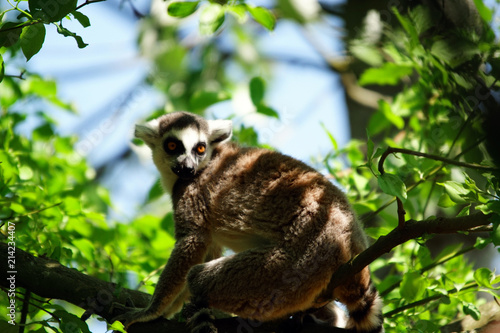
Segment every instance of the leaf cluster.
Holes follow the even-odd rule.
[[[0,240],[26,250],[33,254],[53,259],[66,266],[100,279],[124,285],[145,283],[149,274],[163,264],[174,243],[171,214],[161,218],[139,212],[136,219],[127,226],[108,220],[108,211],[113,205],[108,191],[97,181],[95,170],[87,164],[85,157],[75,149],[78,139],[74,136],[66,137],[57,133],[57,121],[43,112],[24,112],[25,106],[36,101],[56,107],[62,112],[74,112],[71,106],[57,98],[56,83],[36,76],[31,76],[22,81],[7,76],[0,86],[0,103],[1,107],[0,124]],[[31,330],[42,332],[66,332],[73,329],[83,332],[89,332],[87,324],[81,320],[82,310],[73,305],[64,303],[60,304],[33,295],[29,301],[30,307],[21,301],[29,297],[29,291],[18,288],[16,294],[18,299],[16,312],[21,313],[21,305],[27,308],[27,327]],[[10,325],[3,313],[0,322],[0,332],[10,332],[18,327]],[[23,134],[22,127],[33,123],[37,124],[29,135]],[[8,297],[2,297],[0,304],[5,307],[9,305]],[[135,273],[131,277],[122,267],[124,264]],[[149,200],[154,201],[158,197],[152,193]],[[143,257],[142,261],[129,259]]]
[[[349,54],[368,66],[357,82],[367,88],[394,87],[398,94],[379,101],[377,109],[369,116],[366,139],[354,139],[340,148],[334,134],[325,129],[333,148],[322,160],[327,173],[345,190],[370,236],[375,239],[386,235],[407,219],[434,221],[435,216],[460,217],[480,211],[489,216],[491,223],[487,228],[465,232],[459,241],[438,246],[444,239],[433,240],[430,234],[408,242],[370,264],[374,279],[383,297],[386,330],[434,332],[458,316],[469,315],[476,319],[480,318],[478,291],[498,295],[500,278],[488,268],[475,266],[464,256],[486,248],[497,248],[500,244],[500,205],[498,161],[494,160],[495,142],[491,140],[491,117],[499,108],[493,96],[497,93],[499,76],[498,43],[491,29],[492,12],[479,0],[475,4],[485,25],[481,30],[441,29],[442,20],[426,7],[390,11],[391,17],[398,23],[396,28],[386,26],[382,39],[371,44],[361,37],[348,43]],[[76,1],[67,1],[54,12],[47,12],[44,1],[17,1],[1,12],[0,43],[2,54],[0,58],[0,175],[0,231],[7,242],[7,222],[16,223],[16,245],[26,250],[55,259],[67,266],[125,287],[139,288],[151,293],[160,270],[173,245],[173,218],[158,182],[153,185],[135,217],[123,224],[110,220],[108,213],[113,204],[97,173],[74,148],[79,139],[58,135],[56,121],[43,112],[27,112],[25,107],[35,100],[42,101],[41,110],[51,105],[74,113],[71,105],[59,99],[55,82],[33,75],[23,81],[5,74],[5,68],[20,50],[28,61],[43,47],[46,29],[54,25],[61,35],[74,37],[79,47],[85,46],[81,38],[66,30],[62,24],[69,18],[77,19],[85,28],[90,25],[89,19],[79,12]],[[223,103],[248,104],[248,113],[258,113],[278,122],[284,113],[267,103],[267,83],[273,79],[273,66],[256,44],[259,33],[272,29],[284,18],[290,18],[299,26],[310,24],[290,2],[282,0],[272,9],[255,6],[245,1],[171,1],[164,9],[176,20],[162,26],[152,18],[144,19],[139,42],[143,48],[153,47],[157,52],[143,52],[155,66],[145,81],[167,97],[166,110],[188,110],[202,114]],[[79,310],[35,297],[28,313],[27,327],[41,331],[65,331],[68,323],[74,322],[80,332],[89,330],[75,315]],[[236,140],[243,144],[258,145],[260,140],[254,127],[242,125],[235,132]],[[197,19],[196,32],[202,41],[194,46],[183,41],[187,21]],[[32,133],[23,133],[22,126],[34,122],[38,124]],[[229,50],[220,41],[221,36],[231,39],[235,47]],[[154,45],[148,44],[150,31],[155,31]],[[151,113],[152,118],[166,112],[163,108]],[[396,201],[400,202],[405,213],[402,220]],[[9,327],[2,319],[0,330]]]
[[[81,37],[65,28],[63,25],[63,20],[71,17],[75,19],[85,28],[90,26],[90,22],[89,18],[77,10],[82,7],[77,5],[77,0],[58,1],[31,0],[27,1],[18,0],[13,3],[9,2],[10,8],[4,9],[0,8],[0,50],[5,50],[9,52],[11,56],[15,55],[20,48],[27,61],[40,51],[45,41],[46,33],[46,26],[52,25],[56,27],[56,31],[64,37],[70,37],[74,38],[79,48],[83,48],[87,46]],[[5,66],[3,57],[0,55],[0,83],[3,79]],[[84,5],[90,3],[97,1],[87,1]],[[13,17],[15,13],[17,16]]]
[[[377,259],[371,267],[375,275],[380,277],[378,287],[384,297],[387,326],[399,331],[412,326],[412,331],[434,332],[460,313],[479,319],[481,315],[478,309],[477,291],[485,291],[498,298],[500,278],[486,268],[475,269],[464,258],[464,254],[485,248],[488,244],[499,247],[500,199],[498,162],[493,159],[498,146],[491,150],[487,123],[490,115],[498,110],[498,102],[491,97],[498,89],[498,73],[496,69],[498,46],[491,31],[487,27],[480,37],[473,32],[456,29],[438,33],[440,22],[427,7],[416,7],[402,13],[395,9],[392,13],[399,23],[399,29],[387,28],[381,44],[364,45],[388,60],[364,71],[358,83],[370,87],[391,85],[399,87],[399,91],[390,101],[380,100],[377,111],[368,119],[367,142],[353,141],[339,151],[336,147],[324,160],[326,168],[346,190],[362,220],[369,225],[368,232],[375,239],[386,234],[408,219],[432,219],[435,215],[454,216],[466,216],[478,210],[491,215],[492,226],[486,232],[468,235],[474,244],[464,249],[464,243],[452,244],[436,253],[434,242],[430,237],[415,240],[395,249],[390,257]],[[481,3],[482,16],[491,18],[490,11]],[[353,54],[358,56],[360,41],[353,41]],[[392,153],[388,147],[397,147],[398,152]],[[395,200],[401,202],[401,207],[394,207]]]

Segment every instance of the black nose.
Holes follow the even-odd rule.
[[[179,178],[184,179],[190,179],[194,177],[195,173],[195,169],[192,167],[177,165],[172,168],[172,170]]]

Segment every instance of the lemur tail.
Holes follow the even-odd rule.
[[[378,292],[370,282],[370,286],[364,295],[354,303],[347,304],[347,308],[349,312],[349,319],[347,324],[347,328],[355,329],[357,332],[370,333],[384,333],[383,325],[382,308],[383,304]]]

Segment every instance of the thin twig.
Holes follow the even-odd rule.
[[[31,216],[29,215],[37,214],[48,209],[53,208],[62,204],[62,202],[61,202],[45,207],[32,211],[22,215],[12,216],[8,219],[13,220],[22,217]],[[7,220],[6,218],[5,220]]]
[[[19,73],[21,74],[15,75],[11,75],[7,74],[3,76],[6,77],[16,78],[21,80],[25,80],[24,75],[26,71],[24,70]]]
[[[435,160],[443,162],[447,164],[450,164],[467,168],[480,170],[485,171],[500,171],[500,169],[492,167],[484,166],[485,165],[472,164],[464,162],[457,161],[453,159],[448,158],[437,155],[414,151],[408,149],[400,148],[388,147],[381,157],[379,162],[378,169],[383,171],[383,163],[389,154],[396,153],[401,153]]]
[[[445,164],[444,164],[437,167],[432,170],[420,180],[414,184],[407,187],[407,193],[411,192],[414,189],[419,185],[425,182],[429,178],[433,176],[437,173],[444,168]],[[382,211],[393,203],[397,199],[393,198],[389,200],[389,201],[382,205],[376,210],[364,216],[361,220],[364,221],[369,220],[373,217],[377,215]],[[454,157],[454,159],[457,159],[464,155],[487,139],[483,136],[476,141],[468,147],[462,150],[459,154]]]
[[[384,312],[384,317],[391,317],[394,315],[409,309],[422,305],[429,303],[429,302],[437,300],[441,298],[446,295],[441,294],[437,294],[432,296],[431,296],[421,300],[410,303],[395,309],[389,312],[385,313]],[[447,294],[452,294],[461,291],[474,288],[478,286],[479,285],[475,282],[471,282],[459,290],[455,288],[452,289],[447,291]]]
[[[403,204],[400,198],[396,197],[397,204],[398,224],[398,228],[402,228],[404,226],[405,220],[405,216],[406,212],[404,208]],[[379,160],[378,169],[382,176],[385,172],[383,165],[385,160],[390,153],[389,151],[388,153],[390,146],[383,154]]]
[[[88,0],[81,4],[82,5],[77,6],[75,10],[78,10],[83,7],[90,4],[100,2],[107,1],[105,0]]]
[[[449,261],[466,253],[476,249],[474,246],[472,246],[457,252],[454,254],[441,259],[437,261],[422,268],[418,271],[421,275],[427,271],[428,271],[435,267],[445,263]],[[381,297],[383,297],[387,295],[401,284],[401,281],[398,281],[387,288],[380,292]]]
[[[22,24],[16,26],[0,29],[0,33],[3,33],[8,31],[20,29],[25,27],[41,23],[43,22],[39,19],[36,20],[28,21]]]

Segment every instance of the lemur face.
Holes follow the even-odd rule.
[[[187,127],[187,128],[175,130],[165,133],[163,143],[163,149],[170,164],[172,172],[182,179],[188,179],[193,177],[199,169],[203,168],[210,159],[212,150],[206,133],[195,127]]]
[[[149,122],[145,125],[136,125],[135,136],[141,139],[151,148],[153,155],[153,160],[161,174],[163,179],[189,179],[195,176],[199,170],[203,169],[210,160],[214,149],[217,145],[230,139],[232,132],[232,122],[225,120],[206,120],[196,115],[184,112],[174,112],[176,113],[167,114],[160,117]]]

